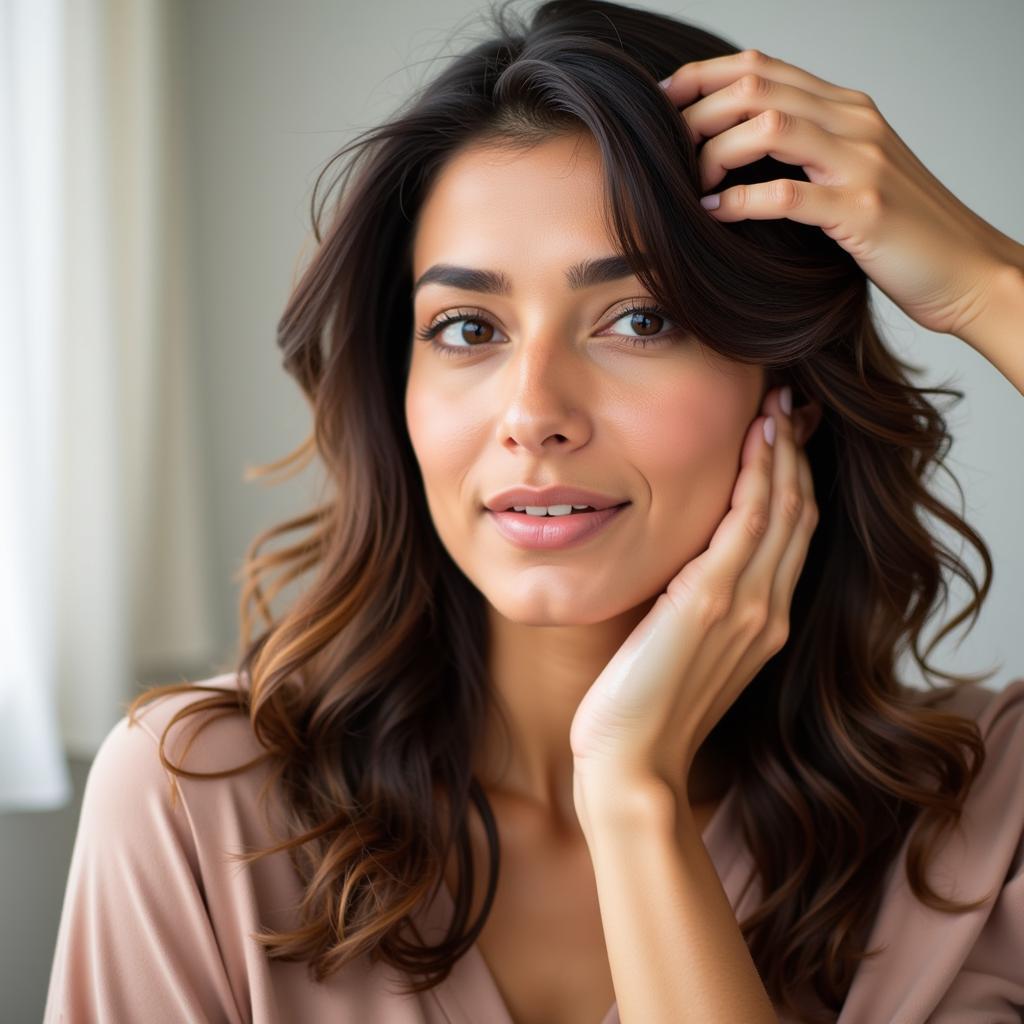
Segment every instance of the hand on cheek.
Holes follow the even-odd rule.
[[[713,728],[769,658],[782,649],[789,635],[789,607],[818,518],[810,465],[797,437],[810,436],[821,413],[814,403],[793,418],[789,398],[773,388],[746,433],[730,507],[704,551],[680,568],[649,612],[620,647],[581,701],[569,732],[582,802],[606,800],[617,789],[669,789],[677,801],[687,801],[686,782],[691,759]],[[583,805],[577,808],[583,822],[589,812]]]

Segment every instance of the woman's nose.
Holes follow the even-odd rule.
[[[589,394],[584,374],[574,363],[573,355],[550,345],[539,345],[528,352],[521,351],[514,354],[505,368],[510,376],[502,390],[504,397],[498,417],[499,438],[504,442],[512,441],[519,446],[539,452],[546,446],[584,443],[588,434],[588,406],[595,396]]]

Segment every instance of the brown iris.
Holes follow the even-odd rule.
[[[493,334],[493,328],[484,321],[471,318],[467,318],[462,321],[461,330],[462,339],[468,342],[474,342],[485,343],[491,340],[491,334]]]
[[[657,327],[649,333],[653,335],[657,335],[664,325],[664,319],[656,314],[651,314],[641,311],[636,311],[632,314],[630,326],[640,334],[646,337],[638,321],[645,321],[648,325],[653,321],[657,323]]]

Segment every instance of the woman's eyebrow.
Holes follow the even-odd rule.
[[[509,278],[501,272],[441,263],[429,267],[415,283],[412,292],[413,299],[419,288],[428,283],[440,283],[464,290],[493,294],[508,295],[512,290],[512,284]],[[586,259],[570,266],[564,273],[570,289],[577,290],[633,276],[634,272],[625,258],[619,254],[595,259]]]

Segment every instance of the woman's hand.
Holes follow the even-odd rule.
[[[780,389],[767,393],[762,412],[748,428],[730,508],[703,553],[682,567],[588,690],[576,711],[570,730],[577,812],[584,822],[594,789],[616,801],[632,793],[668,790],[688,808],[687,780],[693,756],[709,733],[768,659],[780,650],[788,638],[790,604],[818,518],[809,462],[793,433],[808,437],[822,410],[813,402],[792,419],[780,405]],[[769,444],[762,429],[769,415],[777,425],[774,446]]]
[[[711,215],[723,221],[784,218],[819,227],[853,257],[872,281],[913,320],[929,330],[961,336],[985,307],[998,271],[1008,265],[1024,267],[1024,248],[970,210],[936,179],[898,136],[866,93],[838,86],[754,49],[682,65],[663,86],[683,117],[700,150],[699,157],[705,191],[713,189],[729,170],[766,157],[802,166],[811,182],[782,179],[727,188]]]

